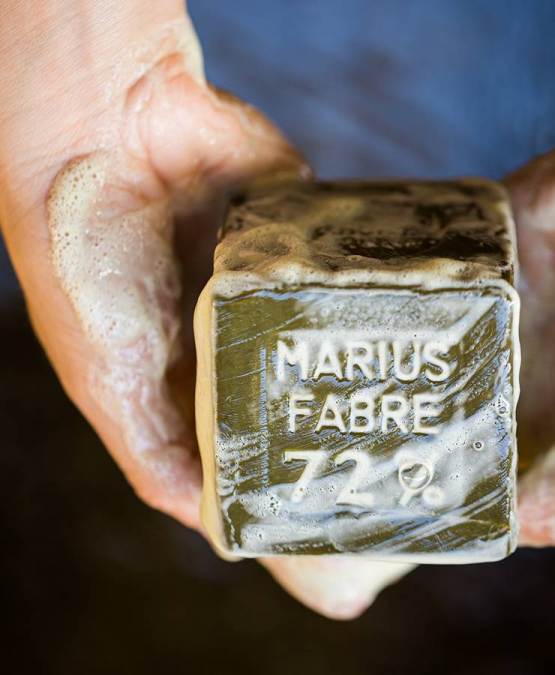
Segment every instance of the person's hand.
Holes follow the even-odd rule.
[[[8,0],[0,27],[0,223],[24,291],[33,325],[67,392],[90,421],[140,497],[190,527],[202,529],[198,519],[201,475],[194,438],[192,385],[194,365],[190,318],[197,295],[210,270],[215,226],[228,190],[261,176],[285,172],[303,178],[309,173],[305,163],[273,126],[251,107],[206,86],[199,47],[180,0],[122,2],[49,0],[39,10],[16,0]],[[317,611],[336,618],[351,618],[366,609],[380,588],[409,570],[411,566],[368,562],[360,557],[298,557],[266,559],[265,564],[287,590]],[[530,392],[544,384],[531,381]]]
[[[517,411],[520,463],[522,475],[519,485],[520,544],[527,546],[555,545],[555,273],[555,150],[535,159],[508,177],[505,182],[510,192],[517,228],[521,272],[519,286],[522,301],[521,318],[522,366],[521,377],[521,394]]]

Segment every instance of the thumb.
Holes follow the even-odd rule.
[[[356,618],[373,603],[377,596],[384,588],[397,581],[413,569],[415,565],[374,561],[359,557],[342,554],[338,555],[276,557],[264,559],[263,564],[280,584],[292,595],[305,605],[331,619],[343,620]]]
[[[522,270],[520,293],[522,297],[521,334],[522,347],[521,396],[518,409],[518,420],[520,465],[526,472],[519,482],[520,545],[551,546],[555,543],[555,420],[552,410],[555,403],[555,382],[553,375],[555,362],[555,150],[536,158],[507,178],[506,183],[510,191],[517,229]]]

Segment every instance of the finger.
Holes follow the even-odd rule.
[[[516,221],[519,247],[519,255],[525,284],[532,287],[535,291],[546,291],[552,294],[555,281],[555,150],[536,158],[517,171],[509,175],[504,181],[509,190]]]
[[[366,560],[362,557],[343,555],[324,555],[320,556],[290,556],[266,558],[262,563],[279,583],[295,598],[312,609],[329,618],[339,620],[346,620],[356,618],[371,605],[377,596],[384,588],[397,581],[413,569],[414,565],[398,563],[390,563]]]
[[[555,366],[555,264],[555,151],[538,158],[507,178],[506,183],[509,189],[516,222],[521,270],[519,289],[522,299],[521,324],[522,360],[521,375],[521,393],[518,410],[518,426],[520,457],[519,468],[526,469],[536,457],[547,451],[555,442],[555,418],[552,414],[552,408],[555,401],[555,380],[552,376]]]
[[[192,206],[212,199],[214,191],[231,189],[255,179],[269,175],[273,177],[283,173],[301,177],[310,177],[310,170],[302,157],[271,122],[256,109],[225,92],[203,85],[188,71],[182,53],[175,51],[161,59],[130,87],[125,99],[123,144],[128,154],[151,164],[163,183],[182,193]]]
[[[555,545],[555,445],[549,453],[539,458],[531,469],[519,483],[519,519],[520,523],[519,544],[523,546],[533,546],[538,547]]]
[[[555,365],[555,152],[551,152],[537,158],[505,180],[510,193],[517,226],[522,273],[520,292],[523,299],[521,331],[522,350],[521,393],[518,412],[519,444],[522,469],[532,467],[519,482],[519,498],[520,544],[539,546],[555,543],[555,423],[552,411],[555,400],[555,381],[552,375]]]

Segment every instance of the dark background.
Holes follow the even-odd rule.
[[[146,508],[137,500],[91,430],[65,397],[31,332],[13,275],[3,251],[0,261],[0,373],[0,421],[3,443],[0,455],[0,500],[2,630],[0,672],[61,675],[211,673],[322,674],[532,674],[555,673],[555,550],[522,550],[502,563],[478,566],[422,567],[383,594],[361,620],[337,624],[317,616],[295,603],[254,563],[227,564],[214,557],[206,543],[166,517]],[[476,174],[498,178],[534,155],[555,146],[555,1],[529,0],[190,0],[190,8],[204,46],[208,75],[214,81],[261,107],[279,123],[324,176],[442,176]]]

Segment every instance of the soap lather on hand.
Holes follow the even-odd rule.
[[[515,416],[520,358],[518,336],[519,299],[514,289],[515,259],[514,226],[503,188],[490,180],[467,179],[450,182],[322,183],[255,189],[232,203],[215,256],[215,272],[200,298],[194,319],[199,364],[197,380],[197,429],[204,470],[203,519],[213,543],[221,553],[249,557],[285,554],[361,553],[379,560],[455,563],[498,560],[513,552],[518,532],[514,508],[516,461]]]

